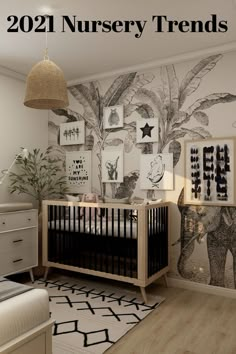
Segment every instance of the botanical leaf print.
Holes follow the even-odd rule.
[[[178,162],[180,158],[181,152],[181,145],[179,141],[175,140],[174,140],[170,142],[169,147],[169,153],[173,153],[173,167],[175,167]]]
[[[169,65],[161,68],[161,77],[163,85],[163,90],[165,97],[164,105],[166,106],[168,113],[168,118],[167,116],[168,121],[170,121],[174,115],[175,115],[179,108],[179,85],[178,80],[176,76],[175,70],[173,65]]]
[[[154,75],[149,73],[144,73],[146,74],[137,75],[130,86],[128,86],[119,99],[118,103],[126,105],[130,103],[138,90],[149,83],[154,79]]]
[[[182,82],[180,86],[179,99],[179,107],[181,108],[187,96],[191,95],[194,91],[196,91],[200,84],[203,77],[212,70],[218,61],[222,58],[222,54],[217,54],[219,55],[215,55],[205,58],[198,63],[193,69],[188,72],[186,76]]]
[[[203,125],[208,126],[209,122],[209,118],[207,114],[205,112],[199,111],[197,111],[193,113],[193,117],[200,123]]]
[[[211,134],[203,128],[201,127],[197,127],[190,129],[184,128],[180,128],[184,131],[182,132],[186,132],[191,138],[193,138],[203,139],[211,137]]]
[[[130,73],[132,74],[121,75],[114,80],[114,81],[105,94],[103,100],[104,107],[117,105],[121,96],[125,90],[129,87],[135,78],[136,74],[137,73]]]
[[[233,95],[229,93],[215,93],[210,95],[209,95],[204,98],[198,100],[192,105],[187,109],[187,114],[190,116],[196,111],[207,109],[211,107],[216,104],[223,103],[227,103],[232,102],[236,100],[236,95]]]

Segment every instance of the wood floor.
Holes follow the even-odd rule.
[[[105,354],[236,354],[236,300],[224,297],[211,295],[199,292],[176,288],[167,288],[163,285],[163,281],[161,278],[158,284],[152,284],[147,289],[147,294],[159,295],[167,298],[163,303],[117,342],[108,349]],[[14,281],[24,282],[24,279],[18,277],[25,277],[26,281],[30,281],[27,273],[12,276]],[[130,287],[134,290],[135,288],[129,284],[119,282],[119,287],[126,289]],[[112,280],[102,279],[112,285]],[[70,271],[68,275],[72,275]]]
[[[167,288],[155,284],[148,288],[149,293],[157,294],[165,297],[166,299],[164,303],[154,311],[109,349],[106,352],[106,354],[236,354],[236,300],[183,289],[171,288]]]

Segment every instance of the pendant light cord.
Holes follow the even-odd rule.
[[[46,25],[45,28],[45,47],[44,56],[44,60],[49,60],[48,51],[48,39],[47,24]],[[44,15],[45,19],[47,20],[48,17],[48,15],[46,14]],[[46,23],[47,23],[47,22],[46,20]]]

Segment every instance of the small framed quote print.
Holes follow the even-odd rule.
[[[60,145],[69,145],[84,144],[85,140],[85,125],[84,121],[76,121],[74,122],[64,123],[60,124]]]
[[[184,200],[186,204],[226,205],[235,205],[235,188],[234,184],[235,166],[235,158],[234,154],[235,150],[235,142],[234,138],[213,138],[215,139],[185,141],[185,195]]]
[[[123,127],[123,118],[124,112],[123,105],[116,105],[118,106],[113,106],[105,107],[103,113],[103,121],[104,129],[111,129]]]
[[[74,152],[66,152],[66,165],[67,185],[70,193],[91,193],[91,151],[78,151]]]

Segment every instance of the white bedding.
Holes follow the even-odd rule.
[[[29,291],[0,302],[0,346],[23,334],[46,321],[49,319],[49,303],[48,294],[46,290],[42,289],[33,289]]]
[[[72,231],[84,233],[88,233],[93,234],[106,236],[107,235],[112,235],[112,221],[108,221],[107,226],[104,220],[101,227],[99,219],[96,225],[96,228],[94,220],[91,223],[91,227],[89,221],[85,221],[85,228],[83,220],[69,220],[71,221],[62,219],[61,221],[59,220],[48,222],[48,228],[52,230]],[[135,239],[137,238],[137,223],[132,221],[132,232],[131,232],[130,223],[129,221],[126,221],[126,226],[123,219],[120,222],[120,230],[118,230],[118,221],[113,221],[113,236],[116,237],[120,236],[121,237],[131,238],[131,233],[132,233],[132,238]]]

